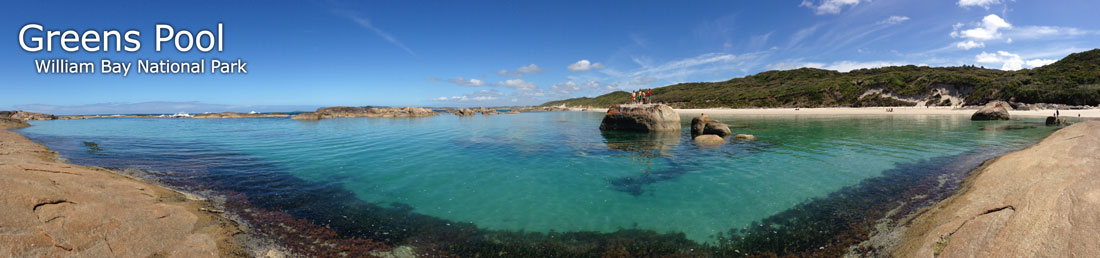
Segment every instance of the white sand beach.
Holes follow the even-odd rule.
[[[679,114],[696,114],[705,113],[709,115],[971,115],[978,110],[974,108],[961,109],[946,107],[931,107],[927,108],[909,107],[882,107],[842,108],[766,108],[744,109],[717,108],[703,109],[673,109]],[[1100,109],[1093,109],[1080,110],[1059,110],[1061,116],[1067,118],[1100,118]],[[1010,116],[1039,117],[1053,116],[1055,110],[1047,110],[1010,111]],[[607,112],[605,108],[595,108],[586,110],[593,112]],[[889,108],[893,112],[886,112]]]

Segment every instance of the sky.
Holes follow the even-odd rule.
[[[1100,1],[958,0],[931,1],[903,0],[707,1],[641,1],[268,1],[260,2],[184,1],[170,3],[61,1],[48,5],[32,1],[8,2],[1,12],[0,23],[10,39],[27,23],[39,23],[47,30],[140,30],[142,46],[139,52],[26,52],[17,40],[6,40],[0,61],[0,110],[15,109],[69,113],[211,112],[286,109],[305,110],[322,106],[497,106],[534,105],[557,99],[598,95],[617,90],[660,87],[683,82],[722,81],[766,71],[811,67],[838,71],[907,64],[935,66],[975,65],[1013,71],[1047,65],[1069,54],[1100,47],[1100,24],[1095,20]],[[37,74],[33,60],[55,58],[83,61],[111,60],[130,62],[140,59],[184,61],[241,59],[248,62],[248,75],[185,75]],[[154,51],[155,24],[167,23],[179,30],[215,30],[219,22],[223,24],[223,51],[180,53],[168,42],[165,51]]]

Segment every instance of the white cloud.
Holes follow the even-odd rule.
[[[991,14],[984,17],[977,27],[960,31],[963,26],[956,25],[950,36],[954,38],[963,38],[973,40],[984,41],[1002,38],[1001,29],[1007,29],[1012,28],[1012,25],[1000,17],[994,14]]]
[[[526,74],[530,74],[541,73],[545,71],[544,69],[540,67],[535,64],[530,64],[528,65],[519,67],[515,71],[511,71],[504,69],[495,72],[499,75],[512,77],[521,78]]]
[[[481,102],[497,100],[507,96],[508,95],[494,90],[482,90],[479,91],[460,96],[455,96],[447,97],[443,96],[436,98],[430,99],[434,101],[447,102]]]
[[[985,46],[983,42],[978,42],[972,40],[957,42],[955,47],[962,49],[967,50],[975,48],[982,48]]]
[[[839,71],[840,72],[848,72],[853,70],[869,68],[877,68],[893,66],[902,66],[910,64],[908,63],[899,62],[879,61],[860,62],[856,61],[838,61],[822,68],[822,69]]]
[[[462,77],[458,77],[451,79],[448,81],[459,85],[476,87],[481,86],[486,86],[485,82],[481,80],[472,78],[468,80]]]
[[[769,70],[790,70],[802,68],[820,68],[825,66],[825,63],[807,62],[779,62],[781,63],[769,64],[764,67]]]
[[[580,71],[584,71],[592,69],[601,69],[606,67],[602,64],[597,62],[593,63],[588,60],[580,60],[575,63],[568,66],[567,69],[575,72]]]
[[[540,73],[544,71],[544,69],[540,67],[539,67],[535,64],[530,64],[526,66],[522,66],[516,69],[517,72],[529,74],[536,73]]]
[[[809,0],[803,0],[799,6],[814,9],[817,15],[830,14],[836,14],[840,12],[846,6],[854,6],[864,1],[862,0],[822,0],[816,5]]]
[[[854,70],[868,68],[878,68],[892,66],[902,66],[907,65],[910,63],[887,61],[837,61],[830,64],[815,62],[796,62],[782,62],[765,66],[767,68],[771,70],[789,70],[801,68],[813,68],[838,71],[841,72],[848,72]]]
[[[1001,0],[959,0],[957,3],[958,6],[966,8],[966,7],[979,6],[989,10],[989,6],[1002,3],[1001,2]]]
[[[512,79],[500,82],[497,85],[517,90],[522,91],[533,91],[538,87],[534,84],[520,79]]]
[[[584,90],[597,89],[601,88],[599,83],[595,81],[591,81],[586,83],[577,83],[571,80],[566,82],[556,84],[551,86],[550,91],[552,93],[562,95],[567,95],[579,91]]]
[[[1017,70],[1022,69],[1025,63],[1019,55],[1004,51],[998,51],[995,53],[988,53],[984,51],[976,56],[976,62],[981,63],[998,64],[1002,64],[1001,70]]]
[[[900,23],[905,21],[910,20],[910,18],[906,16],[892,16],[888,18],[877,23],[878,24],[883,24],[892,25]]]
[[[1039,67],[1051,64],[1057,61],[1058,60],[1050,59],[1034,59],[1026,61],[1026,65],[1027,65],[1034,68],[1035,67]]]

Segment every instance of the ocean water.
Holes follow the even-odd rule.
[[[732,125],[735,133],[754,134],[757,140],[732,140],[720,146],[697,146],[687,132],[689,116],[682,116],[686,131],[669,134],[606,133],[598,130],[602,112],[535,112],[512,115],[458,117],[447,114],[425,118],[363,118],[298,121],[282,118],[228,119],[131,119],[121,118],[57,121],[31,121],[34,126],[16,131],[55,150],[75,163],[113,168],[133,168],[157,171],[166,177],[190,179],[193,184],[248,193],[255,204],[270,207],[359,234],[416,237],[409,220],[391,217],[420,214],[448,222],[469,223],[483,230],[538,232],[613,231],[621,229],[640,229],[679,234],[698,243],[715,243],[721,233],[743,228],[811,201],[832,198],[832,193],[901,171],[920,174],[952,169],[969,170],[986,158],[1033,144],[1055,130],[1036,120],[973,122],[965,116],[806,116],[711,116]],[[382,215],[358,214],[363,210],[344,208],[353,201],[406,212]],[[403,221],[384,224],[370,216],[391,216],[385,221]],[[972,160],[959,166],[954,160]]]

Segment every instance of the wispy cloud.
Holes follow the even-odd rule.
[[[452,83],[464,86],[469,86],[473,87],[486,86],[487,84],[483,81],[478,79],[472,78],[468,79],[461,77],[456,77],[449,80],[448,81]]]
[[[535,64],[531,64],[519,67],[514,71],[510,71],[506,69],[499,70],[496,74],[503,76],[507,76],[511,77],[522,78],[526,74],[536,74],[545,72],[545,69]]]
[[[393,45],[402,49],[411,55],[417,55],[414,51],[405,45],[395,37],[379,28],[373,25],[369,19],[358,14],[343,10],[333,10],[334,13],[344,16],[357,24],[363,28],[373,32],[377,35]]]
[[[866,0],[822,0],[815,4],[809,0],[803,0],[799,6],[802,7],[806,7],[815,10],[816,15],[833,14],[837,14],[841,12],[844,7],[849,6],[854,6]]]
[[[906,16],[892,16],[888,18],[877,23],[878,24],[892,25],[896,24],[910,20],[910,18]]]
[[[988,10],[991,5],[1001,4],[1001,0],[958,0],[957,5],[964,8],[971,7],[982,7]]]

